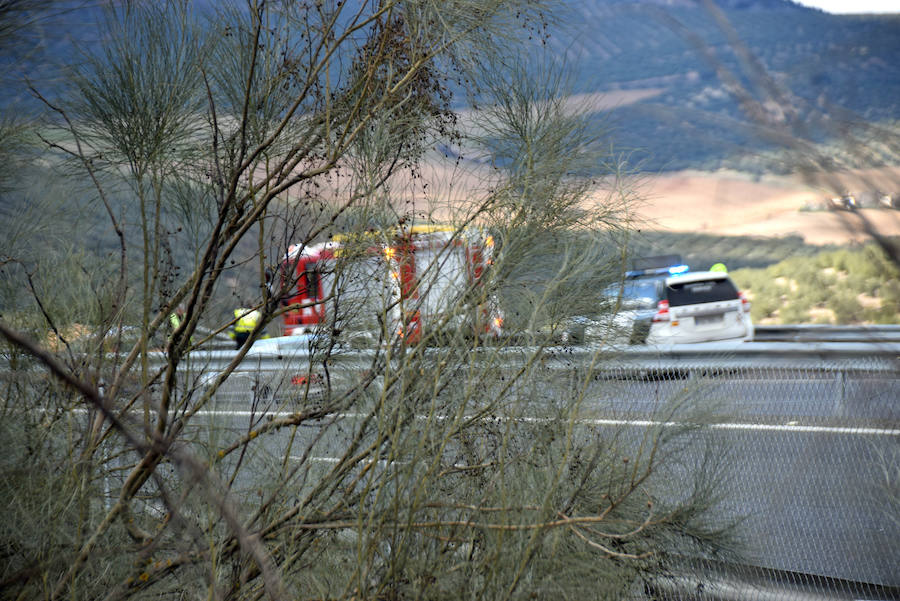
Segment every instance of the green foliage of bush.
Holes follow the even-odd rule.
[[[800,256],[788,258],[764,268],[745,268],[732,271],[732,277],[740,288],[748,293],[752,300],[751,316],[758,323],[831,323],[842,324],[879,323],[883,324],[900,323],[900,270],[875,244],[862,247],[834,249],[823,251],[813,256]],[[875,299],[871,304],[860,302],[861,295]],[[830,310],[833,319],[826,313],[814,309]]]
[[[77,451],[65,445],[74,444],[70,424],[60,418],[55,403],[67,400],[69,392],[45,382],[32,388],[48,393],[43,398],[45,411],[12,412],[9,405],[0,408],[0,434],[8,445],[0,459],[0,497],[5,518],[0,528],[0,542],[5,560],[0,570],[0,580],[11,588],[0,593],[0,598],[15,598],[7,594],[18,588],[19,598],[41,598],[47,596],[37,583],[22,585],[37,568],[33,558],[38,558],[44,568],[63,574],[70,564],[65,556],[52,552],[58,548],[76,548],[95,528],[105,514],[104,507],[112,506],[103,480],[94,478],[79,464]],[[89,566],[71,585],[82,594],[79,598],[102,598],[109,587],[109,582],[123,582],[132,570],[128,563],[107,550],[114,540],[128,537],[117,522],[101,539],[97,563]],[[28,393],[22,392],[16,397],[21,401]]]
[[[806,307],[798,303],[790,302],[781,308],[778,315],[780,321],[784,323],[797,323],[809,321],[809,314]]]
[[[863,309],[854,294],[846,289],[838,290],[829,302],[828,306],[834,313],[836,323],[843,324],[857,323],[863,321]]]
[[[878,296],[882,299],[883,307],[892,309],[896,311],[900,312],[900,280],[895,279],[884,282],[878,291]]]

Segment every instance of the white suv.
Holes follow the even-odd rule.
[[[750,304],[725,272],[691,272],[668,277],[658,283],[658,300],[656,312],[652,319],[647,340],[647,344],[676,344],[738,339],[748,341],[753,339],[754,329],[750,316]]]

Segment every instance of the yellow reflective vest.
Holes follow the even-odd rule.
[[[237,320],[235,323],[234,328],[235,332],[251,332],[257,325],[262,317],[258,310],[251,310],[244,308],[234,309],[234,315]]]

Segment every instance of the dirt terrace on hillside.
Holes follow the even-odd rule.
[[[864,218],[882,235],[900,236],[900,210],[866,208],[856,212],[827,210],[827,201],[837,188],[849,191],[864,199],[868,206],[875,203],[873,189],[900,195],[900,167],[875,171],[829,174],[827,183],[808,183],[798,176],[766,176],[758,178],[737,172],[679,172],[656,175],[641,175],[623,183],[628,188],[633,188],[631,211],[638,227],[644,230],[703,233],[719,235],[777,237],[800,235],[808,244],[820,245],[868,241],[860,216]],[[403,209],[416,211],[416,218],[445,219],[485,195],[498,183],[496,173],[486,165],[441,159],[432,161],[424,168],[422,181],[428,181],[427,193],[417,184],[394,187],[395,195],[406,200]],[[598,188],[595,201],[602,204],[611,196],[607,188]]]
[[[827,199],[845,191],[868,199],[868,205],[874,204],[875,192],[900,195],[900,167],[876,170],[817,174],[804,178],[797,175],[756,177],[738,172],[722,171],[714,173],[689,171],[651,175],[643,174],[625,181],[623,185],[632,192],[627,197],[642,199],[631,203],[631,214],[641,229],[674,232],[697,232],[719,235],[776,237],[799,235],[808,243],[818,245],[864,242],[870,238],[863,226],[861,216],[883,236],[900,236],[900,210],[867,208],[855,213],[827,210]],[[449,148],[445,156],[435,152],[425,163],[418,178],[412,180],[402,177],[392,179],[392,197],[401,204],[394,209],[415,219],[445,220],[472,211],[472,206],[502,184],[500,174],[489,165],[485,157],[459,156]],[[571,97],[568,102],[574,110],[599,111],[631,104],[660,94],[661,88],[639,90],[623,90]],[[603,204],[620,195],[610,194],[608,187],[596,189],[595,202]],[[333,192],[335,199],[346,199],[345,182],[337,176]],[[463,111],[460,122],[472,127],[473,115]]]
[[[633,216],[641,229],[675,232],[699,232],[718,235],[777,237],[799,235],[808,243],[818,245],[863,242],[869,239],[863,227],[861,216],[883,236],[900,236],[900,210],[867,208],[855,213],[828,210],[825,203],[831,197],[846,191],[868,199],[867,205],[873,205],[876,192],[900,195],[900,167],[875,170],[813,174],[805,178],[798,175],[757,177],[737,172],[679,172],[656,175],[641,175],[624,183],[635,191],[627,196],[642,200],[632,204]],[[416,219],[446,219],[463,211],[499,184],[498,174],[480,157],[465,157],[432,155],[422,170],[422,177],[415,181],[392,181],[394,198],[403,201],[402,212],[413,212]],[[600,111],[631,104],[660,94],[661,88],[638,90],[622,90],[570,97],[569,102],[573,110]],[[594,200],[601,204],[618,196],[598,187]],[[473,115],[463,111],[460,123],[472,123]]]
[[[824,203],[830,195],[829,186],[809,185],[796,176],[767,176],[758,180],[746,175],[732,172],[708,173],[683,172],[649,177],[639,186],[644,200],[637,210],[646,228],[677,232],[699,232],[722,235],[746,235],[775,237],[797,234],[811,244],[842,244],[868,240],[859,215],[850,212],[824,210]],[[836,174],[832,176],[846,190],[860,196],[873,196],[866,191],[871,188],[884,189],[893,185],[898,189],[885,190],[900,194],[900,169]],[[858,213],[883,235],[900,236],[900,211],[866,207]]]

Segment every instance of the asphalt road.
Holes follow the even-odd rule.
[[[677,374],[664,377],[588,378],[583,403],[585,441],[604,433],[639,439],[646,428],[685,418],[687,409],[670,412],[674,404],[701,411],[714,424],[694,434],[697,450],[710,444],[720,455],[724,477],[719,517],[740,519],[745,553],[759,567],[900,587],[900,468],[900,378],[895,374],[843,371],[753,369],[708,375]],[[252,381],[252,375],[242,375],[220,393],[215,408],[200,415],[210,428],[200,436],[211,449],[249,431],[270,418],[293,411],[293,405]],[[280,461],[286,452],[294,462],[307,462],[326,470],[340,456],[358,415],[347,413],[325,432],[314,426],[270,436],[263,444],[271,461]],[[571,386],[549,378],[530,397],[536,413],[573,395]],[[584,381],[575,373],[562,378],[567,383]]]

